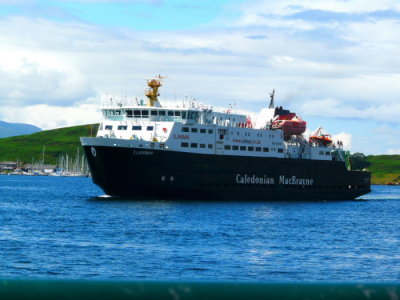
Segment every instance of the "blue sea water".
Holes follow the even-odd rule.
[[[324,202],[250,202],[242,201],[236,202],[132,201],[115,198],[97,197],[104,193],[91,182],[91,178],[15,176],[0,176],[0,277],[19,278],[82,279],[180,280],[277,281],[295,282],[324,281],[370,281],[379,282],[400,280],[400,186],[372,186],[372,193],[363,197],[364,201]]]

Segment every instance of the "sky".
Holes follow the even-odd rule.
[[[306,121],[310,132],[321,125],[327,132],[343,140],[347,149],[368,154],[400,154],[400,0],[246,0],[209,0],[195,1],[173,0],[80,0],[74,1],[36,0],[0,0],[0,120],[16,123],[28,123],[46,129],[101,122],[100,107],[104,98],[113,95],[144,98],[145,80],[159,74],[167,76],[161,89],[160,101],[180,101],[186,98],[194,98],[205,104],[224,107],[234,104],[236,108],[255,114],[268,105],[270,92],[275,88],[275,103],[297,113]]]

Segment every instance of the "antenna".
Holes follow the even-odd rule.
[[[275,90],[274,88],[271,94],[270,92],[270,101],[269,108],[274,108],[274,98]]]

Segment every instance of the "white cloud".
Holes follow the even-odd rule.
[[[99,110],[100,104],[98,101],[92,99],[82,103],[77,104],[73,106],[66,107],[47,105],[43,104],[26,106],[16,109],[13,107],[3,107],[0,113],[0,119],[8,122],[33,124],[45,130],[49,129],[94,123],[98,123],[101,119],[101,114]]]
[[[400,148],[390,148],[392,149],[388,149],[385,154],[392,155],[400,155]]]
[[[12,5],[16,5],[27,4],[33,3],[37,0],[0,0],[0,4]]]
[[[310,116],[315,116],[333,118],[346,118],[363,120],[361,119],[395,123],[396,124],[400,124],[400,120],[398,117],[400,114],[400,103],[388,105],[389,104],[380,103],[376,105],[372,105],[359,107],[348,105],[337,100],[328,98],[328,99],[309,101],[301,106],[301,111]]]
[[[332,136],[332,140],[335,142],[340,141],[343,143],[343,148],[346,150],[351,150],[352,148],[352,134],[343,132],[341,133],[339,133]]]
[[[240,17],[221,25],[223,21],[218,20],[219,28],[212,23],[200,30],[140,32],[128,29],[113,29],[70,21],[57,22],[36,18],[13,17],[0,19],[0,118],[12,122],[30,122],[40,127],[47,128],[72,125],[76,122],[96,122],[100,119],[95,112],[98,105],[85,106],[89,100],[104,92],[142,97],[145,79],[156,74],[169,75],[161,91],[161,98],[180,100],[192,96],[207,104],[226,107],[233,103],[249,111],[256,111],[268,104],[268,93],[275,87],[277,104],[287,106],[309,120],[313,117],[355,118],[367,123],[371,120],[385,121],[389,120],[398,124],[400,88],[400,62],[397,58],[400,44],[400,23],[394,20],[374,18],[352,19],[353,14],[386,10],[400,11],[399,2],[394,0],[348,1],[331,0],[284,1],[261,1],[242,4]],[[350,14],[345,21],[330,20],[322,22],[304,17],[290,19],[290,15],[307,10],[317,10]],[[52,115],[47,123],[44,115]],[[358,139],[350,139],[355,147]]]
[[[243,11],[244,15],[240,21],[247,20],[247,25],[249,20],[253,21],[253,24],[259,24],[260,19],[252,18],[252,16],[256,16],[265,13],[269,13],[270,15],[285,16],[306,10],[318,10],[345,13],[355,13],[379,11],[392,9],[396,10],[400,10],[400,3],[396,0],[371,0],[367,1],[363,0],[307,0],[297,1],[291,0],[271,1],[267,2],[261,0],[249,5],[247,2],[241,5],[240,8]]]
[[[27,52],[23,53],[0,51],[0,97],[3,104],[16,104],[49,103],[60,103],[69,104],[86,97],[92,93],[90,85],[79,71],[63,63],[61,59],[57,60],[51,53],[37,53],[33,56]]]

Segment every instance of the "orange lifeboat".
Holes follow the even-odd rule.
[[[327,145],[331,144],[334,141],[330,138],[332,137],[328,134],[324,135],[316,136],[310,136],[309,140],[311,141],[309,142],[313,142],[317,144],[322,144],[326,146]]]
[[[306,128],[306,122],[299,117],[294,113],[288,113],[290,114],[282,115],[278,116],[278,118],[272,122],[272,128],[277,129],[282,129],[284,133],[284,135],[288,136],[291,135],[300,135],[305,132]]]
[[[327,134],[322,132],[323,130],[320,126],[317,130],[310,135],[309,140],[310,143],[314,143],[318,145],[321,145],[326,146],[332,143],[333,141],[330,134]]]

